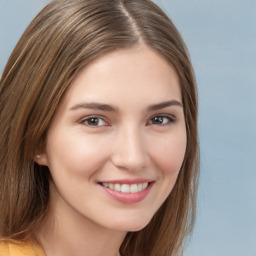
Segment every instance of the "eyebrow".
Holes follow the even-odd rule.
[[[70,110],[86,109],[99,110],[103,111],[116,112],[118,111],[118,107],[107,104],[98,103],[96,102],[92,103],[88,103],[82,102],[84,103],[75,104],[77,105],[72,106]],[[172,100],[170,101],[162,102],[157,104],[151,105],[147,107],[147,111],[151,111],[158,110],[171,106],[178,106],[183,107],[182,103],[176,100]]]
[[[183,107],[183,104],[180,102],[176,100],[170,100],[172,101],[168,101],[152,105],[151,105],[146,109],[149,111],[159,110],[170,106],[178,106]]]
[[[107,104],[95,103],[80,103],[75,105],[69,110],[85,109],[100,110],[104,111],[117,112],[118,108]]]

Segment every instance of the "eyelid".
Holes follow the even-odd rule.
[[[99,115],[90,115],[85,117],[84,117],[79,120],[79,123],[86,126],[93,128],[108,126],[110,126],[110,124],[107,120],[106,122],[106,118]],[[87,121],[91,119],[93,118],[103,120],[105,124],[103,125],[96,125],[94,126],[95,125],[86,124],[86,120]]]
[[[176,117],[174,115],[170,114],[158,114],[154,115],[151,117],[150,118],[146,125],[152,125],[163,126],[170,125],[176,122]],[[170,121],[166,124],[152,124],[154,123],[148,124],[153,121],[151,120],[155,117],[157,117],[168,118],[169,120]]]

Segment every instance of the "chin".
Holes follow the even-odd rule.
[[[121,222],[115,223],[115,229],[120,230],[118,231],[133,232],[139,231],[146,227],[149,223],[151,219],[152,218],[148,218],[145,216],[143,217],[138,219],[134,218],[129,220],[125,219]]]
[[[148,223],[146,225],[134,227],[131,229],[126,231],[131,232],[136,232],[141,230],[146,227]]]

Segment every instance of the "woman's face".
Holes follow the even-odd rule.
[[[155,51],[145,46],[138,46],[134,48],[115,51],[98,58],[82,70],[73,81],[61,102],[48,131],[45,149],[37,163],[49,166],[52,177],[50,195],[50,201],[54,214],[59,213],[63,216],[78,216],[81,221],[88,221],[107,229],[123,231],[134,231],[143,228],[150,220],[171,192],[182,164],[186,148],[186,132],[181,93],[178,78],[173,68]]]

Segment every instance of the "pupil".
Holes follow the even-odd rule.
[[[90,125],[97,125],[98,123],[98,118],[90,118],[88,122]]]
[[[161,117],[154,117],[154,123],[158,123],[158,124],[163,122],[163,118]]]

